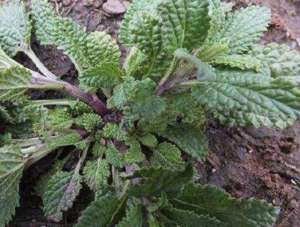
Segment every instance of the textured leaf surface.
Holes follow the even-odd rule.
[[[252,50],[251,54],[258,59],[261,60],[265,67],[269,68],[271,73],[272,77],[289,76],[300,76],[300,55],[299,51],[292,49],[286,45],[279,44],[275,43],[271,43],[265,46],[257,45]]]
[[[181,156],[181,152],[175,145],[165,142],[158,145],[157,149],[154,150],[152,158],[152,163],[156,166],[160,166],[167,169],[180,170],[184,169],[186,163],[182,160]]]
[[[221,222],[214,218],[204,215],[199,215],[195,213],[192,211],[178,209],[170,207],[168,208],[163,210],[163,214],[174,224],[176,224],[182,227],[198,227],[202,226],[209,227],[219,227],[224,226]]]
[[[143,215],[142,211],[141,206],[134,206],[128,209],[126,217],[123,218],[120,223],[117,224],[116,227],[133,227],[131,226],[138,227],[142,227],[143,225]]]
[[[205,186],[189,184],[184,189],[178,198],[173,201],[175,207],[188,211],[189,210],[201,215],[209,215],[209,216],[217,219],[222,222],[223,226],[248,227],[272,227],[275,221],[277,214],[277,210],[273,207],[265,202],[253,199],[237,199],[233,198],[228,194],[221,190],[211,186]]]
[[[79,77],[82,86],[86,86],[90,88],[95,88],[112,86],[111,82],[116,82],[118,74],[114,74],[115,72],[119,72],[119,63],[120,51],[115,41],[108,35],[103,32],[94,32],[90,34],[85,33],[81,27],[68,18],[63,18],[56,15],[46,0],[34,0],[32,3],[32,11],[35,24],[37,38],[45,45],[54,45],[65,52],[72,60],[80,73]]]
[[[24,92],[32,85],[30,84],[31,78],[31,74],[25,69],[21,67],[15,66],[2,70],[0,72],[0,100],[3,101],[14,101],[23,100],[24,98]]]
[[[106,158],[107,162],[114,166],[115,167],[122,167],[125,163],[124,157],[123,154],[112,145],[106,149]]]
[[[252,6],[230,13],[226,18],[226,20],[222,27],[217,33],[213,33],[213,35],[210,39],[210,43],[227,43],[229,48],[229,52],[233,54],[242,53],[248,50],[262,35],[264,31],[266,31],[271,16],[271,12],[268,8],[257,6]],[[215,13],[219,13],[217,10]]]
[[[6,3],[2,3],[0,6],[0,45],[3,50],[10,56],[15,56],[17,52],[21,50],[22,48],[26,48],[30,42],[31,24],[28,14],[25,11],[25,7],[23,2],[19,0],[11,0]]]
[[[143,80],[134,80],[133,78],[129,78],[121,84],[114,89],[114,93],[109,102],[109,107],[113,107],[124,110],[124,115],[132,120],[143,119],[147,121],[152,121],[165,111],[166,105],[164,98],[154,95],[155,93],[156,83],[148,78]]]
[[[206,137],[202,129],[194,128],[193,126],[189,125],[178,125],[176,126],[169,126],[166,131],[161,134],[164,137],[173,142],[181,149],[193,157],[199,159],[205,158],[208,152],[208,142]]]
[[[146,168],[136,171],[131,178],[139,178],[143,179],[143,184],[139,185],[133,185],[129,190],[129,194],[133,196],[139,197],[150,196],[157,196],[164,192],[168,193],[173,197],[179,191],[184,184],[188,183],[191,179],[193,174],[193,170],[191,166],[192,165],[188,165],[184,171],[175,171],[169,170],[162,168],[156,168],[152,167],[150,168]]]
[[[249,55],[240,55],[237,54],[233,55],[225,55],[216,57],[212,62],[212,64],[216,65],[227,66],[232,68],[236,68],[244,70],[251,70],[258,71],[262,68],[262,64],[261,61],[256,58]]]
[[[125,201],[120,201],[116,196],[110,195],[105,195],[92,202],[90,206],[85,210],[80,218],[78,224],[74,227],[102,227],[111,226],[112,223],[115,216]]]
[[[99,159],[91,161],[87,161],[85,166],[83,170],[83,175],[85,183],[88,185],[91,190],[96,191],[97,191],[104,187],[108,182],[107,183],[108,178],[110,175],[110,168],[108,162],[105,160],[101,160],[99,157]]]
[[[208,7],[208,1],[192,0],[173,0],[161,1],[157,0],[147,1],[141,1],[137,0],[131,4],[126,15],[120,31],[120,39],[126,46],[131,47],[135,46],[145,54],[146,56],[144,71],[148,75],[160,76],[166,71],[172,60],[173,52],[178,48],[187,48],[190,50],[200,45],[206,37],[209,26]]]
[[[243,125],[251,124],[257,127],[262,126],[285,128],[299,117],[299,103],[300,91],[298,87],[299,79],[292,77],[295,79],[287,78],[282,78],[275,79],[258,74],[244,74],[240,72],[225,72],[219,72],[216,79],[202,82],[192,89],[192,95],[202,104],[208,107],[210,110],[215,111],[215,116],[224,122],[228,122],[232,124]]]
[[[50,219],[56,221],[61,221],[63,217],[63,211],[66,211],[73,206],[74,201],[78,195],[81,188],[81,177],[77,171],[67,172],[59,171],[49,180],[47,190],[43,195],[43,199],[44,209],[45,215]]]
[[[12,146],[7,146],[0,148],[0,226],[4,227],[7,222],[11,220],[12,217],[15,213],[15,209],[19,204],[19,185],[22,175],[25,163],[23,155],[18,147]]]
[[[145,156],[142,151],[142,149],[140,143],[135,139],[131,138],[126,141],[126,145],[130,146],[129,147],[125,156],[125,159],[126,163],[130,164],[139,163],[145,160]]]

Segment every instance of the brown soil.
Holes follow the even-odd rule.
[[[234,196],[239,197],[255,197],[265,199],[282,209],[276,227],[300,227],[300,123],[297,123],[292,127],[283,131],[266,129],[255,129],[251,128],[243,129],[232,128],[230,129],[222,127],[213,122],[207,130],[210,140],[211,153],[206,163],[197,163],[201,182],[216,185],[223,188]],[[80,212],[90,200],[92,196],[88,189],[83,190],[73,209],[65,214],[63,223],[48,223],[40,208],[41,200],[35,193],[33,188],[36,180],[51,164],[51,156],[35,165],[24,175],[21,187],[21,207],[17,209],[17,215],[9,227],[73,226]],[[287,43],[293,47],[300,48],[300,0],[230,0],[237,8],[249,4],[263,4],[272,8],[272,25],[269,31],[265,36],[262,42],[274,41]],[[87,27],[87,31],[104,30],[116,37],[118,28],[123,16],[112,16],[105,13],[101,7],[101,0],[52,0],[58,12],[63,15],[72,17],[81,24]],[[41,47],[34,41],[34,48],[45,63],[53,72],[67,80],[73,80],[76,73],[70,61],[58,51],[50,48]],[[32,67],[32,64],[21,55],[17,59]]]

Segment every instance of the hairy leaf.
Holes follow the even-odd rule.
[[[124,158],[125,158],[125,162],[126,162],[129,164],[139,163],[145,160],[145,156],[142,151],[142,149],[140,143],[135,139],[131,138],[126,141],[126,145],[130,146],[129,147],[129,148]]]
[[[31,73],[24,68],[18,66],[14,66],[7,69],[5,69],[0,71],[0,100],[3,101],[19,101],[24,100],[24,93],[27,89],[31,87]]]
[[[154,166],[160,166],[167,169],[177,170],[181,170],[184,169],[185,165],[181,157],[181,152],[175,145],[165,142],[158,145],[157,149],[154,149],[153,155],[152,158],[152,162]]]
[[[143,136],[140,136],[138,139],[143,145],[151,148],[155,148],[158,144],[158,140],[157,139],[153,134],[149,133]]]
[[[115,107],[119,109],[123,109],[126,116],[132,120],[143,119],[149,122],[154,120],[164,112],[166,108],[166,104],[165,99],[154,94],[156,86],[156,83],[148,78],[143,80],[134,80],[133,78],[129,78],[118,86],[115,87],[113,95],[109,101],[109,107]]]
[[[161,136],[162,136],[173,142],[181,149],[188,154],[195,158],[200,159],[205,158],[208,152],[208,142],[206,137],[202,130],[194,127],[190,125],[177,125],[175,126],[169,126],[166,131],[161,134]]]
[[[173,52],[178,48],[186,48],[190,50],[194,48],[199,47],[205,38],[209,27],[208,6],[208,1],[192,0],[169,0],[165,1],[153,0],[151,1],[134,1],[129,8],[120,31],[120,39],[127,47],[136,47],[144,53],[146,57],[144,69],[145,76],[161,76],[168,68],[172,61]]]
[[[273,207],[265,202],[253,199],[237,199],[233,198],[228,194],[221,190],[211,186],[205,186],[190,184],[184,187],[184,189],[178,197],[172,201],[175,207],[181,209],[188,211],[193,211],[199,215],[209,215],[209,216],[217,219],[222,222],[223,226],[248,227],[270,227],[274,224],[277,214],[277,210]]]
[[[227,66],[231,68],[236,68],[244,70],[249,70],[260,71],[262,67],[262,65],[261,61],[256,58],[249,55],[243,55],[236,54],[232,55],[224,55],[216,57],[212,62],[212,64],[216,65]]]
[[[123,141],[126,140],[127,135],[126,131],[123,130],[119,125],[111,123],[109,123],[105,125],[103,129],[103,136],[106,138],[111,139],[115,139],[119,141]]]
[[[19,204],[19,185],[22,175],[25,163],[24,155],[21,152],[20,148],[16,146],[6,146],[1,148],[0,149],[0,206],[1,204],[0,213],[0,227],[5,226],[15,213],[15,209]]]
[[[269,69],[271,73],[272,77],[289,76],[300,76],[300,55],[299,51],[292,49],[286,45],[282,45],[275,43],[271,43],[265,46],[260,45],[256,45],[251,52],[251,55],[262,61],[263,65]]]
[[[120,151],[116,149],[113,145],[110,145],[106,150],[106,158],[107,162],[111,164],[112,166],[117,167],[122,167],[124,163],[124,157]]]
[[[224,226],[221,222],[214,218],[210,217],[207,215],[201,215],[197,214],[192,211],[186,210],[177,209],[172,207],[169,207],[165,209],[164,208],[162,213],[174,224],[176,224],[182,227],[197,227],[201,226],[210,227],[219,227]]]
[[[19,0],[11,0],[6,3],[2,3],[0,6],[0,45],[3,50],[10,56],[15,56],[17,52],[23,49],[27,48],[30,42],[31,32],[31,23],[28,15],[25,11],[25,6],[23,2]]]
[[[87,161],[85,166],[83,170],[83,174],[84,182],[88,185],[91,190],[96,191],[97,191],[106,186],[108,182],[108,178],[110,175],[110,168],[108,163],[106,160],[98,158],[97,160],[89,161]]]
[[[298,102],[300,94],[298,87],[299,80],[286,78],[281,78],[275,79],[258,74],[229,71],[218,72],[217,78],[213,80],[204,81],[193,87],[192,94],[199,102],[209,108],[219,120],[233,124],[240,125],[246,125],[251,124],[257,127],[264,126],[284,128],[299,117],[299,109],[300,107]]]
[[[79,220],[78,224],[74,226],[77,227],[100,227],[111,226],[113,222],[115,217],[126,201],[127,200],[119,200],[116,196],[108,194],[99,198],[93,202],[91,204],[83,213]]]
[[[226,18],[225,23],[221,25],[222,27],[216,32],[212,33],[213,37],[209,37],[211,43],[227,43],[231,54],[237,54],[242,53],[248,50],[262,35],[264,31],[266,31],[271,16],[271,12],[268,8],[257,6],[252,6],[230,13]],[[217,10],[215,13],[219,13]]]
[[[118,79],[119,63],[120,52],[118,47],[111,37],[103,32],[95,32],[88,34],[77,24],[70,19],[57,16],[54,12],[49,4],[46,0],[32,0],[32,12],[35,24],[37,38],[45,45],[55,45],[62,50],[71,58],[79,72],[79,80],[81,81],[81,85],[90,88],[98,88],[112,86],[111,82],[115,83]]]
[[[140,206],[134,206],[128,209],[126,217],[123,218],[120,223],[117,224],[116,227],[133,227],[131,226],[138,227],[143,227],[143,218],[142,207]]]
[[[169,170],[162,168],[156,168],[152,167],[150,168],[146,168],[136,171],[131,178],[139,178],[143,179],[143,184],[139,185],[132,185],[129,190],[129,194],[136,197],[153,196],[159,196],[163,192],[170,194],[171,196],[175,196],[184,184],[188,183],[191,179],[193,174],[193,170],[191,165],[188,165],[184,171],[177,171]]]
[[[43,197],[44,211],[46,216],[50,219],[58,222],[62,220],[63,216],[63,211],[66,211],[73,206],[74,201],[78,195],[81,188],[81,177],[77,171],[73,171],[69,172],[59,171],[49,180],[48,184],[47,191],[44,192]]]

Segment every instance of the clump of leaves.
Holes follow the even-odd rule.
[[[255,44],[266,30],[270,19],[270,9],[253,6],[233,12],[216,0],[134,0],[130,6],[119,31],[120,42],[127,48],[127,56],[124,65],[120,63],[120,50],[114,39],[104,32],[87,33],[70,19],[56,15],[46,0],[32,0],[30,9],[25,9],[24,3],[14,0],[0,6],[0,116],[2,125],[0,129],[0,226],[4,226],[12,218],[19,203],[19,184],[23,173],[29,167],[52,152],[56,152],[57,157],[52,168],[38,180],[36,190],[43,200],[43,209],[46,216],[53,221],[61,222],[64,212],[72,207],[82,187],[87,185],[94,194],[94,200],[79,217],[77,226],[210,226],[261,227],[272,226],[277,216],[277,209],[266,203],[255,199],[235,199],[216,187],[199,185],[195,181],[192,165],[193,161],[205,158],[208,148],[204,131],[206,118],[215,118],[224,124],[239,126],[262,126],[284,128],[292,124],[300,116],[299,91],[300,54],[285,46],[276,44],[261,46]],[[69,56],[78,71],[78,86],[62,80],[47,69],[37,57],[30,46],[32,30],[42,45],[55,46]],[[66,98],[31,99],[31,90],[53,90],[64,93]],[[19,52],[23,52],[35,63],[38,72],[25,67],[12,58]],[[77,160],[76,166],[65,168],[69,159]],[[65,155],[59,155],[62,147]]]

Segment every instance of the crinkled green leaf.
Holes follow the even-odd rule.
[[[143,68],[145,63],[146,65],[146,55],[136,47],[132,47],[129,52],[127,56],[123,66],[125,70],[127,76],[142,78],[143,74]]]
[[[0,70],[0,100],[3,101],[20,101],[24,100],[26,90],[32,87],[31,84],[31,73],[24,68],[17,66],[13,66],[11,67],[6,69]]]
[[[106,158],[107,162],[111,164],[112,166],[117,167],[121,167],[125,164],[124,161],[124,157],[122,153],[112,145],[106,149]]]
[[[249,70],[260,71],[263,66],[262,65],[261,61],[256,58],[251,56],[252,55],[244,55],[234,54],[232,55],[224,55],[216,57],[212,62],[212,64],[216,65],[227,66],[231,68],[236,68],[244,70]]]
[[[126,217],[125,217],[115,226],[118,227],[143,227],[144,219],[142,211],[142,207],[137,205],[138,206],[134,206],[128,209]]]
[[[154,120],[164,112],[166,108],[166,103],[164,98],[155,95],[156,83],[148,78],[143,80],[134,80],[133,78],[129,78],[114,89],[114,94],[110,99],[108,103],[109,107],[113,107],[124,110],[125,119],[127,116],[133,120],[143,119],[147,121],[151,121]]]
[[[106,186],[108,182],[108,178],[110,175],[110,168],[108,163],[104,158],[103,160],[99,158],[96,160],[87,161],[83,170],[83,176],[84,182],[88,185],[91,190],[96,191],[97,191]]]
[[[115,85],[110,82],[117,82],[119,74],[114,74],[121,71],[119,69],[119,63],[120,51],[115,41],[108,35],[103,32],[94,32],[90,34],[86,33],[80,26],[68,18],[63,18],[55,14],[50,5],[46,0],[32,0],[32,12],[35,23],[36,35],[43,45],[54,45],[65,52],[72,60],[79,72],[79,79],[81,82],[81,86],[90,88],[109,87]]]
[[[251,52],[251,54],[262,62],[264,67],[268,68],[270,70],[272,77],[289,76],[300,76],[300,55],[299,51],[291,49],[291,48],[283,44],[271,43],[265,46],[261,45],[256,45]]]
[[[162,213],[175,225],[177,225],[183,227],[197,227],[201,226],[210,227],[219,227],[224,226],[220,221],[207,215],[201,215],[197,214],[192,211],[186,210],[177,209],[172,207],[169,207],[165,209],[164,208]]]
[[[185,168],[185,163],[182,159],[181,156],[181,152],[175,145],[165,142],[160,144],[159,144],[157,148],[153,150],[153,155],[151,158],[152,164],[155,166],[160,166],[167,169],[177,170],[181,170]]]
[[[192,179],[193,173],[192,165],[188,165],[184,171],[177,171],[165,169],[161,167],[159,168],[149,167],[151,168],[146,168],[136,171],[131,178],[138,178],[142,179],[143,184],[137,185],[133,185],[129,188],[128,193],[132,196],[138,197],[157,196],[161,195],[163,191],[171,196],[175,196],[179,192],[183,185],[188,183]]]
[[[120,125],[115,124],[111,123],[107,123],[109,124],[106,124],[102,130],[103,130],[103,136],[106,138],[111,139],[115,139],[119,141],[123,141],[126,140],[127,136],[127,135],[126,131],[122,129]]]
[[[44,194],[47,190],[48,184],[54,174],[55,175],[57,172],[61,171],[65,163],[65,159],[61,160],[55,160],[55,162],[48,171],[49,172],[44,173],[38,180],[36,184],[35,189],[37,193],[40,197],[43,197]]]
[[[74,201],[78,195],[82,187],[81,182],[81,178],[80,174],[76,171],[66,172],[60,171],[51,177],[48,183],[47,191],[43,192],[43,202],[44,206],[43,209],[47,217],[52,220],[57,222],[62,220],[63,216],[63,211],[66,211],[73,206]]]
[[[78,127],[83,127],[87,132],[91,132],[97,129],[97,127],[101,126],[103,122],[101,116],[97,115],[99,114],[91,113],[84,113],[75,120],[76,125],[80,126]]]
[[[227,43],[231,54],[235,54],[242,53],[246,51],[262,36],[263,32],[267,30],[267,27],[270,21],[271,15],[270,9],[264,7],[258,6],[251,6],[234,12],[230,13],[226,18],[225,22],[220,30],[211,37],[211,43]]]
[[[158,144],[158,140],[157,139],[153,134],[149,133],[145,134],[147,135],[139,136],[138,139],[143,145],[151,148],[155,148]]]
[[[181,122],[188,124],[190,124],[196,127],[202,127],[205,123],[206,119],[205,116],[205,112],[202,106],[198,103],[194,97],[193,97],[188,93],[175,93],[166,96],[168,104],[167,109],[167,113],[174,122],[181,120]]]
[[[10,56],[15,56],[17,52],[23,49],[27,48],[30,42],[31,32],[31,23],[28,15],[25,10],[25,5],[23,1],[17,0],[11,0],[6,3],[2,3],[0,6],[0,45],[3,50]]]
[[[126,154],[124,158],[125,158],[125,162],[126,162],[129,164],[139,163],[145,160],[146,158],[143,152],[140,144],[136,139],[132,138],[131,138],[126,141],[126,145],[130,146],[129,147]]]
[[[135,46],[145,54],[146,58],[144,62],[144,77],[148,76],[162,76],[163,73],[167,71],[172,61],[174,51],[178,48],[186,48],[190,50],[199,47],[205,38],[209,27],[208,6],[208,2],[199,0],[173,0],[161,1],[157,0],[147,1],[141,1],[137,0],[132,3],[128,10],[120,30],[120,39],[126,46],[131,47]]]
[[[126,201],[126,199],[121,200],[119,199],[115,196],[110,194],[105,194],[107,195],[102,196],[91,203],[89,207],[85,210],[83,212],[80,218],[79,219],[78,224],[75,225],[75,227],[100,227],[111,226],[113,222],[115,217],[123,206]]]
[[[201,82],[193,87],[192,94],[199,102],[213,112],[219,120],[236,125],[247,125],[251,124],[257,127],[263,126],[285,128],[294,121],[298,119],[300,112],[299,99],[300,95],[299,84],[299,78],[293,77],[292,78],[284,77],[274,79],[270,77],[259,74],[252,73],[245,73],[238,71],[219,71],[217,77],[213,80],[209,80]]]
[[[173,142],[181,149],[188,154],[195,158],[200,159],[205,158],[208,153],[208,141],[204,133],[203,134],[203,129],[196,128],[191,125],[179,125],[181,124],[174,126],[169,126],[165,132],[161,133],[161,137],[162,136]]]
[[[249,227],[269,227],[273,226],[277,216],[278,210],[267,203],[259,200],[251,199],[235,199],[228,194],[221,190],[211,186],[207,186],[188,184],[177,198],[172,201],[173,205],[177,208],[187,211],[192,211],[199,215],[207,215],[213,218],[215,218],[222,222],[222,226]]]
[[[5,107],[0,105],[0,120],[3,122],[12,122],[13,120],[9,113]]]
[[[21,152],[20,148],[16,146],[5,146],[0,149],[0,208],[0,226],[3,227],[10,221],[12,217],[15,213],[15,209],[19,204],[19,185],[22,175],[24,169],[25,161],[24,156]]]

